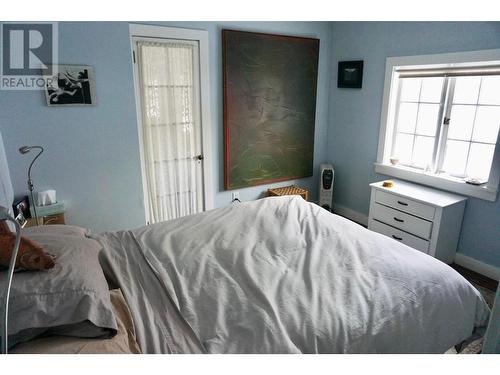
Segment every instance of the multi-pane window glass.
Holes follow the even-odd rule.
[[[454,82],[455,86],[451,109],[450,124],[448,129],[444,159],[442,170],[452,175],[460,177],[471,177],[488,180],[500,123],[500,76],[475,76],[473,77],[457,77]]]
[[[399,158],[402,164],[424,169],[431,165],[437,128],[438,127],[439,113],[443,87],[444,78],[439,77],[437,78],[410,78],[402,79],[402,83],[400,95],[400,102],[397,114],[396,127],[396,136],[393,154]]]
[[[407,166],[443,173],[462,178],[470,177],[487,180],[489,176],[500,125],[500,76],[496,75],[477,76],[401,78],[399,101],[396,114],[395,135],[392,155],[399,158],[400,163]],[[443,121],[449,116],[449,122]]]

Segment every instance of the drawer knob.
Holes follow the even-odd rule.
[[[393,238],[399,241],[403,240],[402,239],[401,237],[398,237],[394,235],[392,235]]]
[[[408,206],[408,203],[404,202],[398,200],[397,203],[404,206]]]
[[[394,219],[395,221],[403,223],[405,221],[396,217],[394,217]]]

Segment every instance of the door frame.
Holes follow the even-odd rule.
[[[137,120],[137,127],[139,144],[143,193],[146,222],[150,222],[148,205],[149,206],[147,182],[145,170],[145,165],[144,150],[142,132],[142,112],[138,65],[136,62],[136,47],[134,42],[134,38],[149,38],[176,39],[194,41],[199,43],[200,108],[201,131],[201,143],[203,159],[202,163],[203,191],[204,202],[203,211],[214,209],[213,179],[212,181],[214,159],[211,138],[211,117],[210,94],[209,67],[208,38],[208,32],[204,30],[189,29],[168,27],[137,24],[129,24],[129,35],[131,51],[131,60],[133,68],[133,73]]]

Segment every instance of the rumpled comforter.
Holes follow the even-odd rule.
[[[102,264],[109,277],[121,288],[131,308],[141,349],[147,353],[442,353],[452,346],[484,333],[489,318],[489,309],[480,293],[457,272],[442,262],[380,234],[373,232],[295,196],[291,197],[272,197],[213,210],[129,231],[109,232],[94,236],[103,245]]]

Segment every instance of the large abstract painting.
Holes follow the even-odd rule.
[[[225,150],[225,189],[232,189],[311,176],[313,171],[314,137],[319,47],[319,40],[315,39],[227,30],[223,30],[224,114]]]

